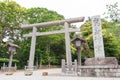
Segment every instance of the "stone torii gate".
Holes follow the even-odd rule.
[[[49,22],[38,23],[36,24],[22,25],[21,28],[26,29],[32,29],[32,32],[28,34],[24,34],[23,37],[32,37],[30,51],[29,60],[28,67],[30,68],[34,66],[34,62],[35,48],[36,40],[36,36],[46,35],[55,34],[65,33],[65,37],[66,51],[66,61],[68,66],[72,65],[71,51],[70,46],[70,41],[69,32],[77,32],[80,30],[78,29],[71,29],[69,28],[69,24],[79,22],[83,22],[84,21],[84,17],[79,17],[77,18],[72,18],[64,20],[61,20]],[[37,32],[37,28],[41,28],[46,27],[55,26],[56,25],[64,25],[64,29],[63,30],[59,30],[46,32]]]

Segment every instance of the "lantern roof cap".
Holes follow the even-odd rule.
[[[86,43],[86,39],[85,41],[82,37],[79,36],[77,36],[70,41],[73,43],[75,43],[75,41],[80,41],[84,43]]]
[[[10,43],[8,43],[4,46],[7,46],[8,48],[8,46],[17,48],[21,48],[17,45],[15,44],[8,42]]]

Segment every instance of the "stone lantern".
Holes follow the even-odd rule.
[[[72,42],[77,50],[78,60],[78,65],[82,66],[81,65],[81,55],[80,50],[81,52],[82,43],[86,43],[86,41],[79,36],[77,36],[70,42]]]
[[[19,46],[15,44],[11,43],[7,43],[9,44],[6,44],[6,46],[8,49],[9,58],[9,62],[8,67],[10,71],[12,64],[13,55],[16,54],[16,48],[19,48]]]

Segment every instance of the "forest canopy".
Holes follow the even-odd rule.
[[[29,55],[30,52],[31,38],[22,38],[23,34],[29,33],[32,31],[30,30],[23,30],[19,27],[23,24],[30,24],[46,22],[51,21],[59,20],[63,20],[64,18],[64,16],[60,14],[55,11],[52,11],[45,8],[35,7],[37,8],[30,8],[28,9],[19,5],[19,4],[13,1],[9,1],[7,4],[5,1],[0,1],[0,65],[3,64],[3,61],[7,62],[8,60],[8,50],[4,46],[6,43],[5,39],[6,40],[9,42],[11,42],[20,46],[19,50],[18,48],[17,50],[17,54],[14,55],[14,62],[15,62],[19,63],[17,64],[18,68],[24,68],[25,65],[28,65]],[[60,65],[61,63],[61,59],[65,59],[65,43],[64,34],[56,34],[58,35],[53,35],[41,36],[37,37],[35,53],[35,62],[34,62],[36,66],[51,64],[52,65]],[[106,13],[106,17],[101,19],[102,21],[102,31],[104,43],[105,52],[105,56],[108,57],[116,57],[120,64],[120,44],[119,46],[120,40],[120,22],[118,18],[119,18],[120,14],[120,9],[118,9],[118,4],[116,3],[112,5],[107,5],[107,7],[105,7],[109,10]],[[88,45],[85,50],[82,51],[82,62],[87,57],[94,57],[92,31],[92,25],[90,17],[89,19],[84,22],[81,26],[80,29],[82,33],[82,37],[87,41]],[[50,31],[63,29],[63,25],[58,25],[60,26],[56,26],[41,28],[38,29],[38,32],[41,32]],[[73,60],[76,59],[77,59],[76,49],[74,48],[73,44],[71,44],[72,56]],[[74,33],[70,33],[70,37],[71,39],[75,37],[76,34]],[[114,14],[114,10],[119,10],[115,13]],[[76,26],[70,25],[72,26],[69,26],[74,28]],[[109,17],[110,21],[107,20]]]

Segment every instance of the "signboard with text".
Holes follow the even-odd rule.
[[[103,59],[105,57],[104,48],[103,40],[102,33],[101,20],[99,15],[97,16],[93,16],[92,19],[92,26],[93,34],[94,48],[94,52],[95,58],[101,57],[100,58],[102,57]]]

